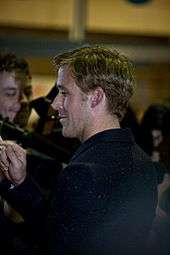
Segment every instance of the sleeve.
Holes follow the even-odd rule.
[[[25,181],[21,184],[18,186],[13,187],[11,182],[7,180],[5,180],[1,181],[0,186],[0,193],[3,198],[17,211],[22,215],[25,221],[29,224],[36,226],[41,226],[41,225],[45,218],[47,213],[46,202],[38,186],[30,177],[26,177]]]

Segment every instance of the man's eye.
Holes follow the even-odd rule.
[[[60,94],[64,95],[64,96],[68,94],[66,91],[61,91]]]
[[[5,94],[7,97],[14,97],[16,94],[16,92],[9,92]]]

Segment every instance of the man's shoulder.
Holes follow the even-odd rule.
[[[94,162],[90,163],[92,162],[88,162],[84,161],[86,162],[73,162],[67,165],[64,169],[62,173],[62,175],[87,175],[95,173],[95,171],[96,169],[104,167],[104,166],[98,164]]]
[[[133,137],[129,129],[126,129],[119,128],[115,129],[105,130],[103,131],[98,133],[91,137],[80,146],[73,156],[72,160],[74,161],[79,160],[82,158],[83,160],[87,160],[93,158],[98,160],[103,159],[112,158],[113,154],[114,156],[114,151],[118,152],[116,155],[120,152],[121,154],[121,150],[126,147],[129,146],[133,145],[135,142]],[[126,152],[127,154],[127,150],[125,150]]]

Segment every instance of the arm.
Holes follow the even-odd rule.
[[[0,144],[1,148],[0,160],[1,178],[0,189],[0,193],[23,217],[26,221],[32,224],[40,225],[43,221],[46,214],[45,203],[44,199],[39,188],[33,181],[33,180],[26,175],[26,151],[18,145],[10,142],[3,142],[1,138]],[[4,177],[3,180],[2,173]]]

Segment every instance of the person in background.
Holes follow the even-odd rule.
[[[22,145],[27,151],[28,171],[39,184],[42,189],[48,192],[49,186],[51,186],[51,183],[57,174],[61,169],[61,164],[59,161],[57,165],[55,158],[49,157],[44,153],[40,153],[38,150],[34,149],[34,145],[32,136],[25,138],[24,130],[28,133],[27,126],[31,112],[33,108],[31,104],[33,100],[32,85],[32,79],[29,66],[27,60],[17,56],[12,53],[1,53],[0,56],[0,118],[2,125],[0,129],[0,134],[4,139],[8,140],[12,140]],[[42,148],[47,147],[46,152],[48,149],[48,140],[43,143],[43,135],[34,143],[39,143]],[[53,171],[48,172],[46,168],[47,164],[53,168]],[[54,164],[58,166],[58,170],[54,171]],[[17,128],[21,128],[21,132],[17,132]],[[7,123],[6,127],[4,123]],[[12,128],[8,128],[9,125]]]
[[[26,60],[18,57],[14,54],[10,53],[0,53],[0,120],[1,122],[0,135],[2,135],[2,127],[4,122],[10,124],[15,130],[15,127],[26,128],[27,123],[30,113],[29,101],[31,100],[32,96],[32,92],[31,77],[28,64]],[[25,250],[25,254],[27,254],[27,251],[31,253],[29,246],[28,246],[24,240],[23,242],[24,236],[21,238],[20,232],[21,234],[20,227],[23,225],[18,223],[24,222],[22,218],[6,201],[1,198],[0,205],[1,203],[0,214],[0,238],[1,248],[4,247],[7,253],[13,252],[13,254],[20,254],[20,252]],[[0,169],[0,180],[2,177],[2,173]],[[5,134],[7,133],[5,129]],[[8,138],[8,135],[5,137]]]
[[[146,153],[150,156],[153,161],[160,161],[160,155],[158,149],[159,145],[167,134],[168,134],[169,130],[168,117],[169,111],[168,107],[167,107],[162,104],[152,104],[145,111],[140,123],[140,137],[141,137],[140,141],[140,145]]]
[[[1,119],[5,119],[9,121],[9,122],[13,122],[17,124],[21,127],[25,127],[27,123],[29,117],[30,111],[28,103],[32,96],[31,76],[30,75],[28,64],[24,59],[17,58],[17,56],[13,54],[9,53],[3,54],[1,52],[0,57],[0,113]],[[17,114],[22,114],[22,118],[17,116]],[[24,107],[24,116],[22,112]]]
[[[143,149],[151,158],[151,159],[154,163],[157,170],[158,176],[158,182],[160,183],[163,181],[164,175],[166,172],[166,164],[164,164],[164,160],[160,152],[160,146],[166,138],[168,136],[170,128],[169,115],[169,108],[166,106],[162,104],[152,104],[145,111],[140,123],[140,135],[139,144]]]
[[[158,203],[156,211],[156,216],[154,220],[152,229],[151,234],[150,245],[152,253],[156,255],[168,255],[170,247],[169,243],[170,231],[170,216],[169,207],[170,201],[169,197],[170,183],[170,163],[169,159],[170,151],[170,110],[167,105],[161,104],[152,104],[147,108],[141,121],[141,137],[140,144],[143,149],[147,152],[154,164],[158,174]]]
[[[162,142],[161,142],[159,146],[159,150],[160,156],[166,167],[166,173],[165,171],[163,182],[158,185],[158,204],[156,212],[156,216],[154,220],[152,229],[151,234],[151,238],[150,242],[151,248],[155,255],[169,255],[170,247],[170,241],[169,243],[170,235],[170,156],[169,158],[170,152],[170,137],[169,135],[165,137],[164,138]]]
[[[47,251],[43,254],[78,255],[103,255],[146,254],[145,246],[155,214],[157,199],[157,179],[153,163],[145,153],[138,147],[130,130],[120,128],[120,122],[126,111],[130,99],[134,91],[133,67],[127,58],[115,50],[100,46],[88,46],[64,53],[54,58],[55,67],[58,72],[57,85],[59,92],[54,99],[52,105],[53,109],[58,112],[59,117],[62,128],[62,133],[65,137],[78,138],[82,143],[73,156],[70,162],[61,173],[55,184],[50,204],[47,208],[44,199],[39,189],[26,173],[26,152],[18,145],[5,142],[1,140],[0,144],[3,148],[0,158],[0,167],[5,177],[0,184],[0,192],[7,200],[11,202],[33,229],[33,237],[42,239],[41,247],[47,243]],[[46,226],[43,232],[44,223]]]
[[[24,99],[21,104],[21,109],[17,115],[15,119],[15,123],[19,125],[22,128],[27,128],[28,124],[29,116],[30,118],[31,110],[30,103],[33,98],[32,83],[32,77],[30,71],[30,69],[28,63],[25,59],[21,58],[19,58],[18,61],[18,66],[19,74],[21,81],[21,86],[23,91]]]
[[[29,138],[28,145],[30,144],[30,148],[26,143],[22,143],[24,135],[24,131],[27,132],[27,124],[32,110],[31,103],[33,97],[32,90],[32,85],[31,83],[32,79],[28,63],[25,59],[19,57],[12,53],[1,53],[0,56],[0,122],[1,120],[0,129],[0,135],[5,139],[15,141],[24,147],[27,152],[27,173],[37,182],[41,189],[46,194],[48,194],[51,184],[61,169],[61,164],[57,163],[55,159],[47,157],[45,154],[41,154],[37,151],[32,149],[31,144],[31,138]],[[29,254],[31,254],[31,246],[27,242],[30,238],[26,237],[27,227],[21,215],[16,212],[7,201],[1,198],[1,221],[2,219],[1,229],[8,229],[4,233],[2,244],[12,250],[12,252],[18,254],[24,250]],[[51,171],[48,171],[47,166],[51,168]],[[0,171],[0,180],[2,176],[1,169]],[[40,145],[44,145],[42,141]],[[20,132],[17,131],[19,127]],[[12,233],[8,235],[10,231]]]

